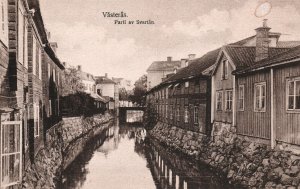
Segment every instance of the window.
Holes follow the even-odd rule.
[[[198,124],[199,122],[199,116],[198,118],[199,111],[199,107],[198,106],[194,106],[194,124]]]
[[[38,47],[38,58],[37,56],[38,60],[39,74],[39,78],[41,81],[42,77],[42,62],[41,51],[41,47]]]
[[[18,60],[22,65],[24,62],[24,27],[25,23],[24,14],[24,7],[22,5],[21,1],[19,1],[19,6],[20,4],[18,11],[18,41],[17,40],[18,46]]]
[[[254,93],[254,110],[258,112],[264,112],[266,109],[266,84],[265,82],[263,83],[259,83],[255,84]]]
[[[226,90],[225,97],[225,110],[228,111],[232,111],[232,106],[233,94],[232,90]]]
[[[185,106],[184,113],[184,122],[186,123],[190,122],[188,121],[189,119],[189,115],[188,106]]]
[[[228,79],[228,60],[223,60],[222,63],[222,79]]]
[[[34,110],[34,136],[37,137],[39,136],[39,127],[40,129],[39,125],[40,123],[39,110],[39,106],[38,104],[34,104],[34,108],[33,106]]]
[[[50,99],[49,101],[49,116],[53,115],[52,114],[52,103]]]
[[[244,85],[239,85],[238,100],[239,105],[237,106],[239,106],[239,110],[242,111],[244,110]]]
[[[287,100],[287,104],[288,110],[300,110],[300,78],[295,78],[297,79],[289,80],[288,82],[288,86],[287,93],[288,91]]]
[[[185,88],[189,87],[189,82],[187,82],[189,81],[185,82]]]
[[[35,76],[37,72],[37,55],[36,57],[37,53],[36,55],[37,50],[36,50],[37,48],[36,43],[36,39],[34,35],[33,34],[33,38],[32,43],[33,43],[32,48],[32,72]]]
[[[223,95],[222,91],[218,91],[216,94],[216,110],[218,111],[222,111],[222,104],[223,98],[222,100],[223,96]]]
[[[21,121],[10,121],[6,122],[2,122],[0,127],[1,131],[1,151],[0,155],[1,169],[1,174],[0,184],[1,188],[13,188],[9,186],[12,186],[17,184],[21,182],[22,176],[22,148],[21,144],[22,136],[22,125]]]
[[[0,0],[1,4],[1,15],[0,13],[1,19],[0,17],[1,24],[0,39],[4,44],[8,46],[8,13],[7,6],[8,8],[7,1],[7,0]]]
[[[171,105],[170,108],[170,120],[173,120],[173,105]]]
[[[53,81],[56,82],[56,71],[53,67],[53,74],[52,72],[53,77]]]
[[[178,104],[176,110],[176,115],[177,121],[180,121],[180,109]]]
[[[51,76],[51,67],[49,62],[48,64],[48,76],[49,80]]]
[[[165,117],[168,118],[168,102],[165,106]]]
[[[24,33],[24,67],[28,69],[28,28],[27,30],[28,24],[26,20],[25,24]]]

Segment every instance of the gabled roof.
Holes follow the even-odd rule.
[[[232,45],[228,45],[223,48],[226,52],[233,62],[232,63],[236,66],[236,70],[238,70],[253,66],[257,64],[257,62],[255,62],[256,50],[256,48],[254,47],[238,46]],[[287,51],[290,49],[288,48],[278,48],[276,47],[272,48],[273,47],[269,48],[269,56],[270,58]]]
[[[116,84],[114,81],[104,76],[98,76],[94,77],[96,78],[96,84]]]
[[[81,71],[79,71],[80,78],[83,80],[95,82],[94,76],[91,74]]]
[[[271,59],[263,60],[258,62],[254,65],[250,67],[240,70],[238,70],[234,73],[239,74],[264,69],[279,65],[300,61],[300,46],[299,46],[292,48],[281,53],[277,55],[270,58]]]
[[[155,61],[148,67],[147,71],[173,71],[175,67],[180,67],[181,62],[179,61]]]

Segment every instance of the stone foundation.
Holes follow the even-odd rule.
[[[232,184],[240,188],[300,188],[300,157],[289,151],[283,150],[279,147],[274,150],[272,150],[266,145],[254,142],[244,137],[241,137],[236,134],[236,128],[231,126],[230,124],[214,123],[212,136],[208,136],[174,127],[159,122],[150,132],[150,135],[163,144],[173,149],[181,152],[209,165],[216,173],[220,173],[226,176]]]
[[[46,188],[55,188],[57,183],[61,178],[61,174],[62,170],[70,164],[77,156],[81,151],[87,140],[84,140],[89,133],[95,129],[99,130],[100,128],[101,131],[109,127],[109,123],[112,117],[109,113],[105,115],[96,115],[93,117],[87,118],[77,117],[69,118],[65,118],[59,123],[47,131],[46,135],[45,144],[43,148],[38,152],[34,159],[34,162],[28,165],[23,172],[23,177],[22,188],[33,188],[37,189]]]

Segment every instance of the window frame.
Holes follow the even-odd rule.
[[[181,106],[177,105],[176,110],[176,119],[178,123],[180,120],[180,107]]]
[[[240,84],[238,88],[238,110],[240,111],[244,111],[245,109],[245,86],[244,84]],[[243,98],[241,98],[241,90],[242,88],[242,93],[243,97],[242,95]],[[242,102],[242,108],[241,105],[241,100]]]
[[[221,89],[220,91],[216,91],[216,111],[223,111],[223,92]],[[221,109],[218,109],[218,94],[222,95],[221,96],[221,100],[220,98],[221,107],[220,105]]]
[[[254,112],[261,113],[262,113],[266,112],[267,100],[267,96],[266,91],[267,93],[266,87],[267,89],[266,82],[258,82],[260,83],[255,83],[254,86],[254,99],[253,97],[254,105]],[[259,87],[259,106],[263,105],[262,104],[262,100],[261,97],[264,97],[264,102],[265,100],[264,107],[259,107],[259,109],[257,109],[256,104],[256,87]],[[261,90],[264,85],[264,92],[265,96],[262,96],[262,90]]]
[[[189,107],[186,105],[184,108],[184,123],[189,123]]]
[[[297,88],[296,83],[299,82],[300,84],[300,77],[296,77],[294,78],[288,78],[286,81],[286,111],[289,113],[293,112],[294,113],[300,113],[300,108],[298,109],[296,109],[296,90]],[[293,83],[292,82],[294,83],[293,86],[294,84],[293,89],[293,93],[295,94],[291,95],[289,93],[289,83]],[[292,96],[293,98],[293,109],[290,109],[289,106],[289,97]]]
[[[195,106],[194,107],[194,124],[198,125],[199,123],[199,106],[197,105]]]
[[[225,90],[225,111],[228,112],[232,112],[233,108],[233,90],[232,89],[229,89]],[[228,107],[228,102],[232,104],[231,105],[230,110]],[[228,97],[228,94],[231,93],[231,99],[228,99],[229,95]]]
[[[228,74],[229,70],[229,61],[227,59],[223,59],[225,60],[222,60],[222,80],[227,80],[228,78],[229,72]]]
[[[35,139],[37,137],[39,137],[40,133],[40,112],[39,105],[38,103],[34,103],[34,135]]]
[[[8,40],[9,42],[8,37],[8,0],[0,0],[1,4],[1,8],[0,12],[1,10],[0,17],[1,26],[0,35],[0,39],[5,46],[8,47]]]

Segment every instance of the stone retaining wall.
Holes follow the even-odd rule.
[[[287,188],[291,189],[296,188],[300,188],[300,157],[290,151],[286,151],[278,148],[274,150],[269,149],[269,147],[263,144],[259,144],[252,141],[246,137],[241,137],[236,134],[236,128],[230,125],[216,123],[214,126],[213,135],[208,137],[204,135],[190,131],[188,131],[159,122],[150,132],[150,135],[163,144],[175,150],[179,151],[211,166],[215,171],[224,175],[228,178],[231,183],[239,188]]]
[[[39,151],[35,157],[34,162],[28,165],[23,172],[23,177],[22,188],[33,188],[37,189],[46,188],[54,188],[61,178],[61,173],[64,168],[73,161],[76,157],[81,151],[86,140],[83,140],[83,138],[96,128],[103,130],[109,126],[109,123],[112,117],[109,113],[104,115],[96,115],[93,117],[87,118],[79,117],[69,118],[65,118],[59,123],[47,131],[46,135],[45,144],[43,148]]]

